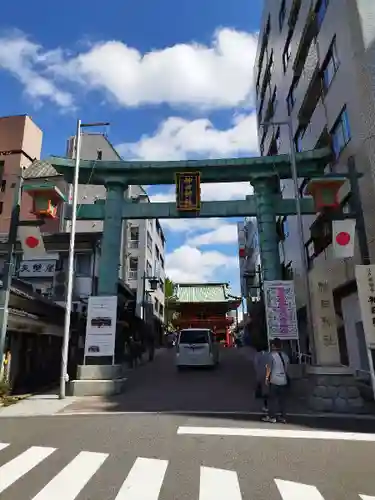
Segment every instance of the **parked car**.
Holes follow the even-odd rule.
[[[176,345],[176,365],[178,369],[185,367],[209,366],[214,367],[219,364],[219,347],[215,339],[215,336],[212,330],[206,329],[195,329],[185,329],[180,331]]]

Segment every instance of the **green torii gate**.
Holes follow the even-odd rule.
[[[103,234],[99,270],[98,295],[117,295],[118,268],[120,261],[122,219],[186,218],[188,214],[177,211],[176,203],[142,203],[138,204],[124,200],[124,193],[129,185],[144,185],[175,184],[176,174],[200,172],[200,182],[207,183],[239,182],[248,181],[254,187],[254,195],[247,196],[245,200],[202,202],[199,212],[192,216],[201,217],[228,217],[257,216],[262,269],[264,280],[279,280],[281,276],[277,234],[275,220],[278,215],[296,215],[296,204],[294,199],[283,199],[280,191],[279,180],[291,178],[290,155],[279,155],[275,156],[213,160],[163,161],[154,162],[142,161],[92,161],[84,160],[80,161],[79,183],[105,185],[107,193],[106,199],[95,204],[81,205],[77,218],[81,220],[104,220]],[[311,178],[323,177],[325,167],[333,156],[330,149],[320,149],[296,154],[298,178]],[[50,157],[49,162],[69,183],[73,183],[74,171],[74,160],[62,157]],[[301,199],[301,210],[303,214],[316,214],[316,209],[312,198]]]

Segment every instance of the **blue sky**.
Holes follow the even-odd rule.
[[[66,138],[74,133],[75,122],[78,117],[87,122],[110,121],[109,138],[124,157],[152,160],[210,157],[215,158],[256,154],[257,148],[255,117],[253,111],[253,68],[262,4],[262,0],[236,0],[231,3],[224,0],[188,0],[151,2],[147,0],[113,0],[107,3],[84,0],[59,2],[40,0],[36,2],[23,2],[22,10],[17,3],[7,2],[2,8],[0,33],[0,115],[29,114],[44,132],[43,156],[64,154]],[[167,242],[167,269],[172,278],[182,281],[209,280],[230,280],[235,292],[239,292],[236,232],[235,220],[198,220],[192,221],[163,221]],[[242,199],[249,191],[249,186],[241,184],[203,185],[202,199]],[[173,198],[172,187],[153,186],[148,192],[153,200],[161,201]]]

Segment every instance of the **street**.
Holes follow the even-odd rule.
[[[375,420],[363,420],[305,417],[286,425],[265,424],[259,421],[259,416],[249,413],[256,404],[250,390],[252,384],[249,363],[243,353],[228,349],[224,354],[222,366],[216,371],[190,371],[180,374],[174,370],[172,352],[161,352],[154,362],[140,367],[130,375],[128,391],[107,402],[98,398],[77,401],[59,415],[9,418],[1,417],[0,425],[0,499],[5,500],[259,500],[375,500]]]

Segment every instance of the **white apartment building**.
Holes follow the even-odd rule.
[[[120,261],[119,278],[128,284],[130,288],[136,291],[137,297],[137,307],[136,312],[138,316],[144,317],[142,304],[145,299],[152,302],[154,314],[162,321],[164,320],[164,285],[165,239],[162,229],[158,220],[131,220],[123,221],[123,234],[120,255]],[[98,133],[84,133],[81,139],[81,160],[100,160],[117,161],[122,159],[105,134]],[[78,204],[91,204],[100,199],[105,199],[106,191],[104,186],[92,185],[79,185]],[[151,202],[142,186],[130,186],[125,193],[125,197],[135,202],[146,203]],[[103,221],[77,221],[77,232],[103,232]],[[70,137],[67,142],[67,156],[73,159],[75,148],[75,137]],[[148,278],[158,277],[161,283],[156,291],[151,292]]]
[[[245,299],[249,310],[249,304],[252,299],[257,299],[260,295],[260,280],[259,278],[260,258],[258,235],[256,220],[250,217],[241,222],[237,223],[240,272],[241,294]]]
[[[355,264],[375,262],[375,191],[374,186],[375,162],[375,2],[371,0],[265,0],[255,70],[260,149],[262,156],[290,152],[287,126],[262,126],[261,123],[291,121],[296,151],[304,151],[331,145],[335,159],[326,171],[347,172],[351,164],[363,175],[358,183],[364,218],[358,218],[359,229],[354,259],[339,260],[332,257],[332,225],[321,217],[304,217],[304,235],[310,270],[324,265],[334,293],[341,361],[354,369],[369,369],[354,272]],[[286,267],[290,266],[296,285],[297,306],[302,310],[307,301],[301,278],[301,262],[298,243],[296,216],[278,222],[289,227],[282,245],[282,262]],[[340,192],[342,211],[353,210],[355,201],[346,184]],[[294,197],[291,181],[282,185],[284,197]]]

